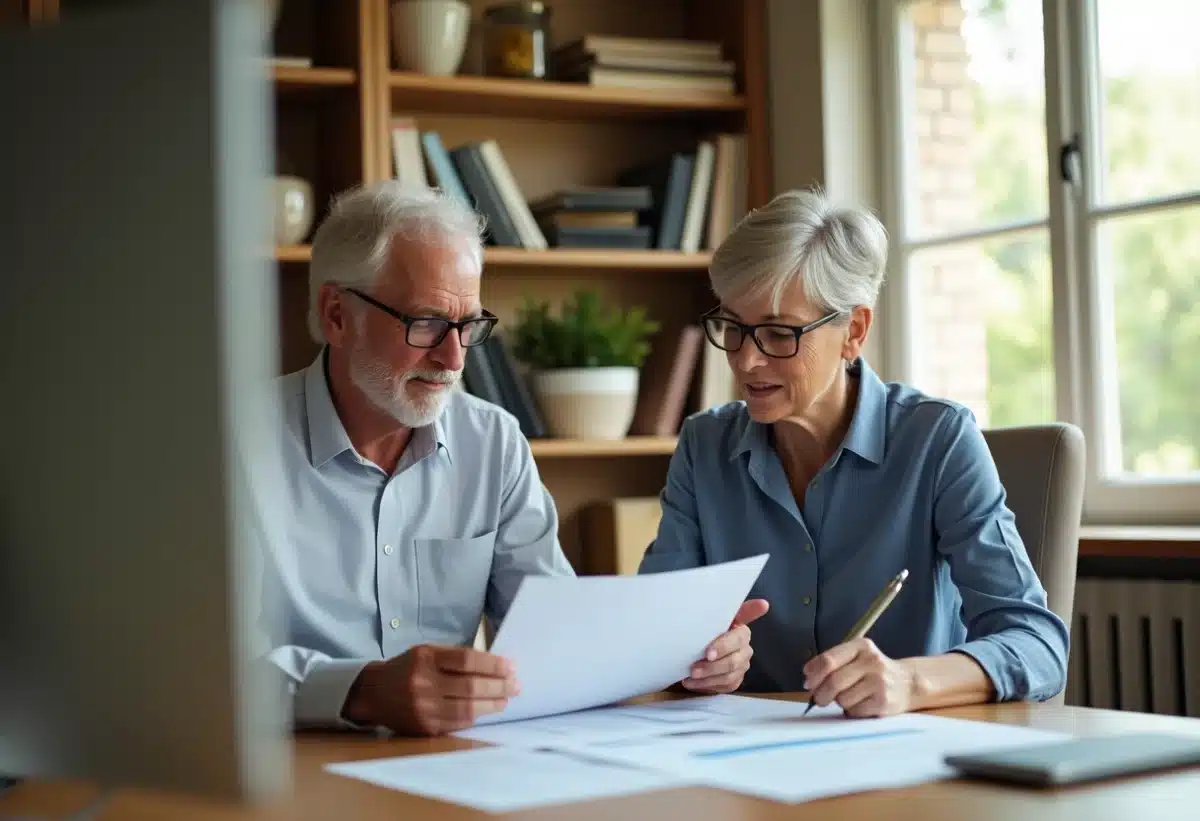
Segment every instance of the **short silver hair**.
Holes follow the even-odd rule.
[[[792,190],[775,196],[769,203],[745,216],[714,253],[710,268],[710,281],[714,292],[721,301],[770,293],[774,312],[778,312],[784,291],[799,279],[807,301],[824,314],[848,311],[859,305],[873,307],[883,281],[888,249],[887,231],[877,217],[866,208],[834,206],[821,191]]]
[[[395,237],[435,241],[460,240],[464,242],[477,268],[482,269],[484,218],[460,200],[437,189],[407,186],[396,180],[385,180],[347,190],[335,198],[328,214],[315,233],[309,270],[309,297],[308,326],[310,334],[319,344],[326,341],[318,310],[321,286],[331,282],[343,287],[371,288],[378,280]]]

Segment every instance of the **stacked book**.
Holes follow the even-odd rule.
[[[576,186],[561,189],[531,203],[530,207],[551,247],[645,249],[651,247],[652,228],[640,223],[642,214],[651,209],[653,204],[651,190],[645,186],[601,187]]]
[[[448,150],[437,131],[421,132],[412,118],[399,116],[392,121],[392,147],[396,178],[407,184],[418,186],[434,186],[459,199],[482,214],[487,220],[487,240],[489,244],[538,250],[547,248],[548,244],[498,144],[493,140],[474,141]]]
[[[652,232],[652,248],[694,253],[702,249],[714,250],[747,212],[747,161],[744,135],[720,133],[701,139],[692,149],[684,150],[626,170],[619,175],[621,185],[649,187],[653,207],[642,212],[641,222]]]
[[[483,344],[467,349],[463,375],[463,387],[468,393],[504,408],[515,416],[524,435],[528,438],[541,438],[547,435],[544,421],[523,375],[502,334],[493,333]]]
[[[555,80],[586,83],[598,87],[619,87],[658,90],[709,92],[717,94],[733,94],[735,90],[735,63],[722,59],[722,48],[719,42],[691,40],[588,35],[557,48],[552,55],[552,74]]]

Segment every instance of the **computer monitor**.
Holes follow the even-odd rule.
[[[271,100],[264,58],[267,46],[264,4],[248,0],[126,0],[77,4],[54,26],[0,32],[0,424],[6,442],[0,450],[0,774],[41,778],[82,778],[103,786],[148,787],[238,801],[272,796],[289,782],[284,702],[271,680],[254,678],[250,634],[259,614],[250,523],[239,464],[274,464],[253,451],[277,446],[271,378],[278,369],[276,289],[270,259]]]

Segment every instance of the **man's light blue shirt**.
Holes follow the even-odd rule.
[[[643,561],[639,572],[655,572],[723,562],[765,552],[771,555],[750,596],[770,600],[769,613],[752,625],[753,660],[743,688],[750,691],[792,691],[804,689],[803,664],[841,641],[888,581],[904,568],[910,572],[905,587],[868,635],[892,659],[959,651],[976,659],[992,680],[999,700],[1045,700],[1064,687],[1069,637],[1065,625],[1046,605],[1046,594],[1030,563],[982,432],[969,409],[898,384],[884,384],[861,358],[852,367],[861,377],[853,420],[841,446],[810,482],[799,510],[773,445],[771,427],[752,421],[742,401],[693,415],[685,423],[662,496],[662,524]]]
[[[527,442],[513,416],[497,406],[456,390],[435,423],[415,430],[392,475],[362,457],[353,446],[331,400],[322,354],[306,370],[280,377],[283,430],[282,486],[254,481],[253,465],[249,477],[262,551],[263,594],[283,634],[259,638],[270,647],[267,657],[287,676],[293,696],[294,723],[298,726],[344,726],[340,716],[350,685],[367,662],[395,657],[417,644],[471,645],[484,612],[494,625],[503,619],[523,577],[530,574],[573,575],[557,539],[558,519],[553,501],[542,483]]]

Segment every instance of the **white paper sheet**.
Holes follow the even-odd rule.
[[[637,705],[607,707],[473,728],[455,733],[461,737],[495,744],[530,747],[552,746],[563,743],[576,745],[642,738],[692,731],[716,725],[801,718],[807,703],[733,695],[714,695]],[[815,708],[805,721],[842,715],[841,708],[836,705]]]
[[[915,714],[875,720],[838,719],[818,721],[784,721],[711,726],[699,734],[617,741],[580,746],[591,756],[678,775],[696,783],[789,803],[871,790],[909,786],[953,776],[954,772],[942,762],[945,755],[1018,746],[1066,738],[1064,734],[1009,726]]]
[[[765,554],[741,560],[685,570],[634,576],[525,577],[490,650],[513,661],[522,691],[499,713],[489,714],[478,721],[482,725],[555,714],[601,706],[662,689],[688,676],[691,665],[701,658],[708,643],[726,631],[769,557]]]
[[[500,813],[572,802],[620,796],[687,785],[686,779],[672,774],[592,760],[569,753],[502,747],[492,747],[444,753],[329,764],[325,768],[333,773],[366,781],[383,787],[456,804],[491,813]]]

